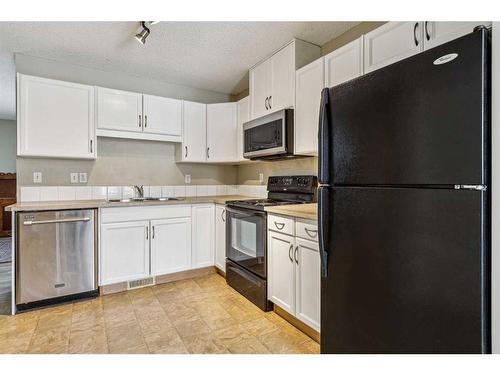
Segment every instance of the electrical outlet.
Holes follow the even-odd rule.
[[[33,183],[42,183],[42,172],[33,172]]]
[[[70,173],[70,181],[73,185],[74,184],[79,182],[79,174],[77,173]]]
[[[259,173],[259,181],[261,184],[264,180],[264,175],[263,173]]]
[[[190,174],[186,174],[185,177],[185,182],[186,184],[190,184],[191,182],[191,176]]]
[[[87,173],[85,172],[80,172],[79,175],[79,182],[82,183],[87,183]]]

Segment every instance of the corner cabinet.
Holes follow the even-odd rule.
[[[207,104],[207,145],[206,160],[210,162],[234,162],[237,157],[237,142],[227,142],[231,139],[236,140],[237,134],[237,102],[232,103],[227,103]]]
[[[268,299],[315,330],[320,332],[320,318],[321,284],[319,246],[317,240],[317,223],[308,220],[285,218],[268,214]],[[272,223],[283,223],[283,226],[273,226]]]
[[[89,159],[95,159],[96,155],[95,144],[95,118],[94,87],[80,84],[17,74],[17,138],[17,156]]]
[[[236,150],[237,148],[236,155],[236,161],[241,162],[249,162],[249,160],[243,157],[244,149],[244,140],[243,123],[250,121],[250,102],[248,96],[237,102],[237,115]]]
[[[296,39],[291,42],[276,52],[270,57],[250,69],[249,76],[250,108],[250,118],[254,119],[279,110],[290,107],[294,107],[295,97],[295,71],[320,56],[320,47],[301,40]]]

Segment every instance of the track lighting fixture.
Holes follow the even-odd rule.
[[[151,21],[145,22],[147,21],[142,21],[141,23],[143,30],[142,28],[141,32],[135,35],[135,39],[139,42],[144,45],[149,34],[150,34],[150,30],[147,26],[149,25],[150,26],[159,22],[160,21]]]

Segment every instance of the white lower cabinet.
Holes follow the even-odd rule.
[[[320,331],[320,310],[321,290],[320,286],[321,282],[320,267],[319,247],[318,243],[303,239],[297,237],[295,243],[295,250],[294,257],[296,261],[296,296],[295,313],[296,317],[316,330]]]
[[[214,265],[215,231],[215,209],[214,204],[201,204],[192,206],[192,268],[200,268]]]
[[[317,225],[309,221],[305,222],[296,220],[297,229],[294,233],[298,236],[304,231],[298,229],[304,226],[308,229],[306,233],[307,239],[273,230],[268,230],[268,299],[315,330],[320,332],[320,317],[321,285],[319,246],[314,236],[308,235],[318,229]]]
[[[126,281],[140,279],[149,276],[150,272],[149,241],[149,221],[132,221],[130,222],[101,224],[100,271],[100,285],[107,285]]]
[[[226,211],[225,206],[221,205],[216,205],[215,212],[215,266],[221,270],[225,272],[226,254]]]
[[[268,280],[269,284],[268,295],[269,300],[276,304],[292,315],[295,315],[295,264],[292,253],[294,249],[295,237],[279,233],[272,231],[268,231]]]
[[[191,268],[191,217],[185,217],[183,218],[178,218],[154,220],[151,221],[151,275],[156,276],[187,270]]]

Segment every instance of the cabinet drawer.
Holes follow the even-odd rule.
[[[316,221],[296,221],[295,230],[296,236],[299,237],[309,240],[317,242],[318,240],[318,226]]]
[[[294,219],[292,218],[285,217],[272,215],[268,215],[268,229],[278,232],[283,233],[290,235],[294,235],[295,230],[294,225]]]

